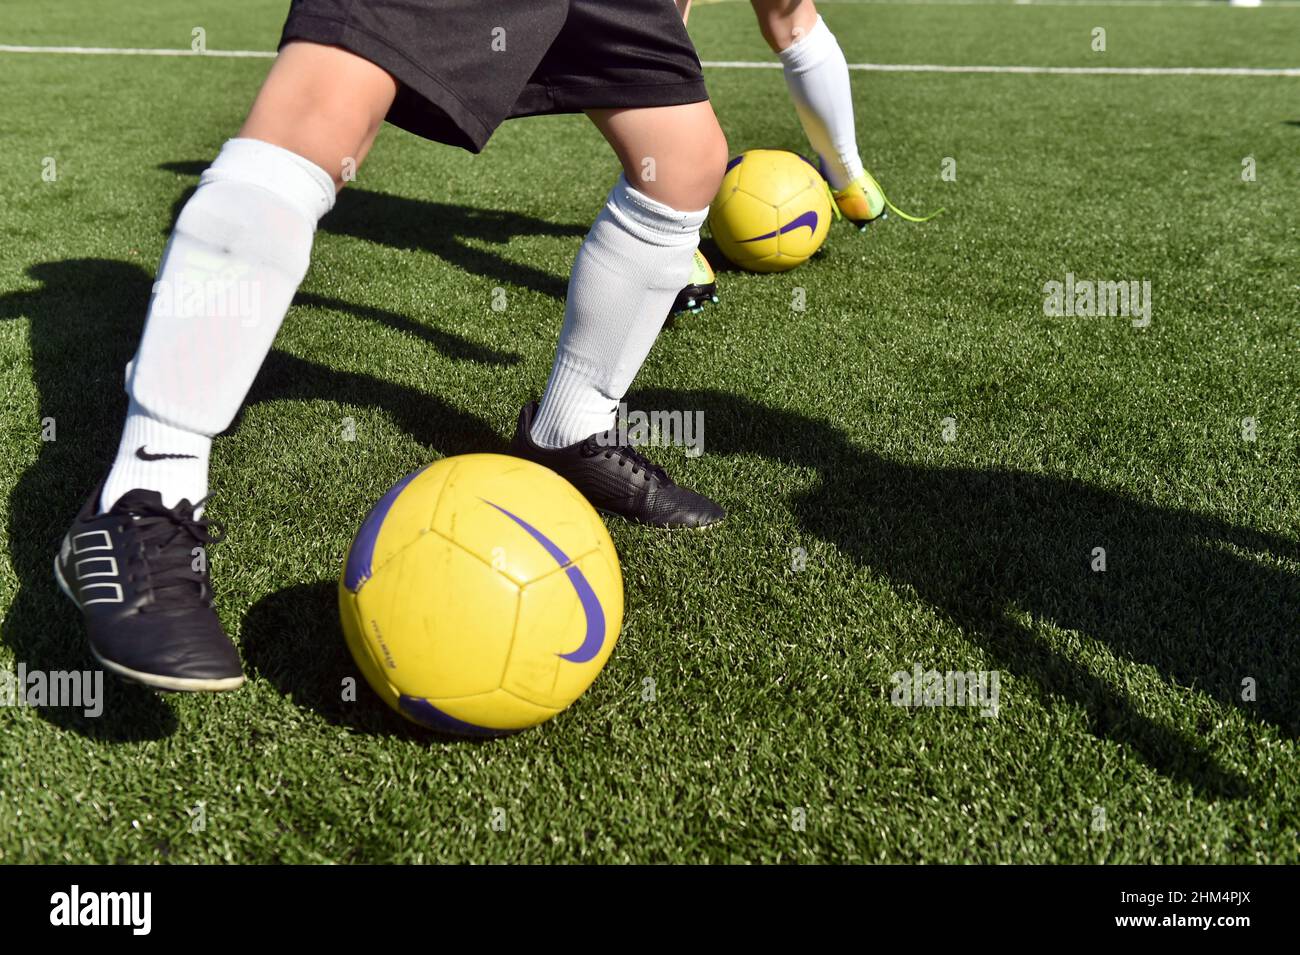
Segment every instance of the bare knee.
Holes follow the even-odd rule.
[[[773,52],[779,53],[795,43],[815,25],[818,13],[812,0],[751,0],[751,4],[756,15],[760,31]]]
[[[618,155],[627,179],[633,186],[653,199],[680,210],[701,209],[712,201],[725,170],[727,155],[726,141],[709,102],[705,101],[662,107],[587,110],[588,114]]]
[[[305,43],[291,43],[282,50],[256,99],[239,135],[272,143],[304,157],[329,172],[338,188],[352,177],[372,143],[396,94],[396,81],[383,70],[360,57],[337,48]]]
[[[642,176],[640,182],[633,178],[634,170],[627,173],[629,180],[650,197],[679,210],[698,210],[710,204],[714,198],[724,175],[728,156],[725,136],[715,120],[710,117],[710,126],[694,129],[689,136],[682,136],[665,162],[659,164],[658,174],[650,178]]]
[[[729,158],[727,140],[721,128],[715,121],[711,132],[700,145],[700,152],[698,158],[698,181],[692,184],[693,200],[685,208],[698,209],[712,202],[722,181]]]

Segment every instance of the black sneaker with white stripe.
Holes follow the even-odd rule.
[[[183,500],[176,508],[167,508],[156,491],[135,490],[125,493],[106,513],[97,513],[100,491],[98,487],[67,532],[53,568],[61,589],[83,611],[92,653],[108,671],[127,679],[159,689],[181,691],[220,691],[237,689],[245,680],[237,651],[223,629],[213,609],[206,548],[220,539],[219,529],[194,513],[197,506]]]

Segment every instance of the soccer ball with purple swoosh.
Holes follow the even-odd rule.
[[[361,673],[384,701],[410,720],[443,733],[464,736],[497,736],[538,724],[562,711],[587,689],[610,657],[622,626],[623,592],[619,557],[599,515],[571,484],[548,468],[516,457],[488,453],[445,458],[400,480],[370,509],[349,551],[339,581],[340,615],[345,638]]]
[[[752,149],[732,159],[708,215],[711,235],[724,255],[739,268],[755,272],[784,272],[806,261],[822,246],[828,232],[833,210],[827,184],[816,168],[795,153],[778,150]]]

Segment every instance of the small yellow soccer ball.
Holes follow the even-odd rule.
[[[826,182],[815,167],[794,153],[778,150],[752,149],[732,159],[708,214],[711,235],[724,255],[739,268],[755,272],[777,272],[789,270],[807,260],[821,247],[828,233],[833,212]]]
[[[620,632],[623,610],[621,567],[612,541],[598,514],[572,485],[547,468],[518,458],[488,453],[445,458],[400,480],[370,511],[351,546],[339,582],[340,613],[347,644],[366,680],[389,705],[412,721],[445,733],[469,736],[499,735],[536,725],[564,710],[588,688],[609,659]]]

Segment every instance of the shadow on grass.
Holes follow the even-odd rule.
[[[1294,650],[1300,610],[1300,578],[1273,562],[1277,556],[1297,560],[1300,544],[1191,512],[1174,510],[1071,480],[1004,469],[926,467],[884,459],[857,446],[830,424],[718,391],[657,390],[636,393],[637,407],[707,410],[711,453],[754,455],[819,474],[817,485],[788,502],[802,528],[921,600],[984,647],[997,666],[1026,679],[1046,706],[1059,699],[1085,708],[1095,735],[1128,746],[1157,771],[1211,796],[1243,796],[1252,782],[1221,763],[1199,737],[1214,728],[1208,721],[1193,733],[1168,725],[1139,698],[1043,643],[1013,612],[1078,632],[1121,659],[1152,667],[1173,685],[1190,688],[1295,738],[1299,731],[1300,656]],[[28,272],[42,287],[0,297],[0,320],[28,317],[40,416],[55,419],[58,441],[41,443],[38,461],[22,475],[9,501],[8,536],[20,589],[2,626],[4,641],[33,669],[89,668],[76,611],[63,601],[50,577],[50,561],[67,523],[113,453],[124,405],[121,371],[137,339],[152,280],[139,266],[102,259],[36,265]],[[301,704],[361,732],[410,734],[405,722],[360,688],[357,704],[342,701],[341,679],[357,675],[340,637],[333,582],[298,585],[260,600],[244,623],[244,652],[252,667]],[[384,408],[416,439],[447,453],[500,448],[501,438],[485,423],[427,395],[364,374],[332,370],[273,351],[250,400],[323,398]],[[166,702],[149,692],[113,682],[103,718],[90,721],[69,710],[41,710],[49,721],[100,740],[154,739],[176,729]],[[1106,548],[1108,571],[1096,574],[1088,566],[1096,547]],[[1242,680],[1258,682],[1258,702],[1242,701]],[[890,661],[903,670],[923,661]]]
[[[333,723],[367,735],[401,735],[420,740],[429,736],[381,703],[366,683],[347,649],[340,625],[336,582],[331,580],[296,585],[265,596],[251,608],[242,624],[242,652],[251,672],[271,682],[280,693]]]
[[[472,241],[504,247],[517,237],[542,235],[580,239],[588,232],[588,225],[558,224],[505,211],[434,202],[370,191],[353,184],[340,191],[335,208],[320,221],[321,231],[358,238],[386,247],[427,252],[466,272],[488,278],[504,285],[522,287],[563,301],[567,290],[567,275],[559,276],[520,262],[511,261],[494,252],[474,246]],[[209,163],[200,161],[162,163],[161,169],[197,179]],[[195,189],[187,189],[173,207],[172,223]]]
[[[89,491],[103,476],[115,450],[127,401],[123,389],[124,368],[137,344],[152,287],[153,277],[138,265],[100,258],[35,264],[26,272],[40,287],[0,296],[0,321],[26,319],[39,412],[35,419],[7,424],[37,443],[45,420],[53,422],[55,440],[40,441],[36,461],[20,476],[8,501],[6,536],[19,587],[0,626],[0,636],[29,671],[98,669],[86,647],[78,611],[60,594],[52,576],[52,561],[64,532]],[[428,446],[449,453],[498,447],[503,442],[487,422],[455,409],[435,397],[361,373],[331,369],[273,350],[251,390],[249,402],[277,400],[328,400],[383,409],[408,433]],[[119,741],[162,738],[178,726],[165,696],[110,678],[105,680],[105,709],[99,718],[85,718],[78,709],[47,707],[38,711],[50,723],[100,740]],[[510,363],[510,357],[491,353],[448,332],[424,339],[452,357]],[[375,318],[377,311],[328,300],[327,306]]]
[[[1059,478],[1004,469],[934,468],[889,461],[853,445],[841,431],[828,424],[717,391],[637,391],[632,404],[646,408],[705,410],[709,416],[710,454],[753,455],[818,472],[818,485],[789,502],[803,529],[890,580],[897,589],[925,603],[981,645],[999,668],[1025,678],[1045,707],[1059,700],[1085,708],[1094,734],[1129,748],[1156,771],[1211,797],[1243,798],[1252,791],[1252,780],[1223,764],[1199,737],[1214,728],[1206,721],[1193,733],[1171,726],[1150,706],[1072,657],[1064,657],[1016,619],[1015,613],[1078,632],[1124,660],[1155,668],[1168,682],[1198,691],[1294,738],[1300,731],[1300,720],[1292,705],[1300,688],[1300,663],[1293,649],[1300,608],[1300,577],[1266,562],[1276,556],[1300,561],[1300,544],[1190,512],[1165,509],[1126,495]],[[341,680],[359,676],[345,648],[338,623],[335,584],[331,581],[288,589],[265,598],[251,611],[244,630],[246,656],[282,692],[339,724],[367,733],[410,732],[400,717],[341,699]],[[1242,679],[1258,681],[1258,703],[1242,701]],[[1106,548],[1107,572],[1091,570],[1094,547]],[[925,660],[890,661],[903,671]],[[863,633],[863,650],[870,653],[872,635]]]
[[[445,744],[480,745],[493,742],[490,738],[475,739],[439,734],[415,725],[385,705],[369,687],[346,646],[339,620],[337,581],[331,580],[292,586],[266,596],[251,608],[242,624],[242,652],[251,673],[267,680],[297,705],[308,708],[331,723],[368,736],[398,736],[427,745]]]
[[[641,390],[630,398],[631,406],[652,409],[702,409],[708,414],[709,455],[754,455],[817,472],[817,486],[789,502],[803,529],[923,601],[985,648],[998,667],[1029,679],[1046,706],[1055,697],[1086,708],[1095,735],[1127,745],[1156,770],[1214,795],[1245,796],[1251,782],[1220,763],[1198,737],[1214,728],[1208,720],[1192,735],[1167,725],[1123,686],[1116,686],[1046,645],[1012,616],[1016,612],[1083,634],[1123,660],[1153,667],[1170,683],[1193,689],[1295,738],[1300,734],[1300,653],[1295,652],[1300,608],[1300,577],[1268,561],[1278,557],[1300,561],[1300,543],[1061,478],[1011,470],[928,467],[885,459],[851,443],[842,431],[824,422],[716,391]],[[1094,547],[1106,548],[1107,570],[1099,574],[1090,568]],[[1258,702],[1243,702],[1243,679],[1256,680]],[[919,661],[897,660],[894,668],[909,671]],[[872,635],[863,633],[862,648],[869,653]]]

